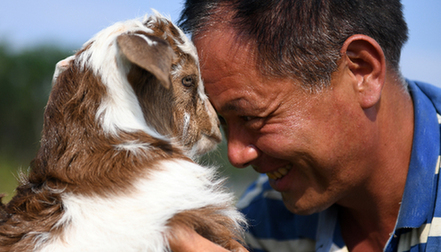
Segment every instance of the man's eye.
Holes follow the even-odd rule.
[[[255,119],[259,119],[261,117],[253,116],[243,116],[239,117],[245,122],[247,122],[251,121]]]
[[[248,116],[241,116],[241,119],[245,121],[246,122],[250,121],[256,117]]]
[[[261,117],[251,116],[240,116],[241,120],[243,120],[245,126],[250,129],[253,130],[260,130],[264,125],[266,121],[265,118]]]

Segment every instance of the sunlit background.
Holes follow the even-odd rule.
[[[135,0],[113,1],[78,0],[74,1],[54,0],[15,0],[15,1],[0,1],[0,193],[7,193],[9,199],[16,184],[14,176],[17,168],[26,170],[38,145],[38,140],[43,108],[50,89],[50,79],[55,62],[72,53],[97,32],[115,22],[141,16],[150,12],[152,8],[169,17],[175,22],[178,18],[183,4],[182,0],[167,0],[145,1]],[[428,82],[441,87],[441,0],[403,0],[404,12],[410,31],[410,38],[402,53],[401,69],[405,77]],[[229,185],[239,195],[256,175],[250,168],[239,170],[228,166],[225,151],[225,143],[213,156],[222,167],[226,175],[231,177]],[[44,71],[50,74],[42,77],[37,75]],[[43,63],[38,63],[41,58],[45,58]],[[34,81],[38,84],[26,84]]]

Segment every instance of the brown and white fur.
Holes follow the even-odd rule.
[[[185,35],[168,20],[156,13],[141,20],[134,20],[118,23],[100,32],[83,46],[76,54],[57,64],[50,96],[44,115],[44,125],[40,149],[31,164],[29,174],[23,178],[14,198],[6,205],[0,204],[0,251],[169,251],[168,239],[173,235],[173,228],[180,226],[190,227],[209,239],[234,252],[235,246],[231,239],[237,239],[244,223],[243,216],[234,208],[232,195],[224,190],[214,168],[197,165],[192,159],[214,148],[221,139],[216,113],[208,101],[200,76],[196,49]]]

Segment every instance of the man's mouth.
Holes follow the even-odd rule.
[[[285,165],[287,166],[282,167],[275,171],[266,173],[266,174],[269,178],[274,180],[283,178],[292,168],[292,164]]]

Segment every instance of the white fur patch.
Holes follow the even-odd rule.
[[[146,41],[146,42],[149,46],[153,46],[157,45],[157,41],[153,41],[147,37],[143,35],[139,34],[134,34],[137,36],[141,38]]]
[[[187,135],[189,127],[190,127],[190,120],[191,118],[190,114],[186,112],[184,115],[183,130],[183,137],[185,137]]]
[[[149,150],[151,146],[150,145],[149,143],[145,143],[137,141],[131,141],[129,142],[113,146],[118,150],[121,151],[128,151],[134,153],[132,154],[137,154],[140,152],[145,153],[145,151]]]
[[[130,21],[116,23],[100,32],[93,38],[86,43],[85,46],[90,45],[88,49],[79,55],[77,61],[80,66],[91,68],[96,76],[101,76],[102,82],[106,87],[107,95],[103,98],[98,110],[96,117],[106,132],[117,136],[119,130],[131,132],[141,130],[156,138],[164,140],[169,140],[147,125],[143,116],[142,110],[139,104],[136,96],[131,86],[126,77],[131,65],[125,58],[121,56],[116,42],[116,38],[123,33],[128,33],[138,31],[142,31],[148,33],[153,33],[151,29],[145,27],[140,20],[128,20]],[[145,41],[153,45],[152,41]]]
[[[233,200],[232,194],[220,191],[219,186],[220,181],[212,182],[216,171],[211,168],[206,168],[184,160],[170,160],[159,163],[160,169],[150,172],[147,179],[141,177],[135,184],[135,190],[127,195],[116,195],[105,197],[92,197],[70,194],[63,195],[63,205],[65,213],[57,225],[64,226],[64,234],[60,237],[50,237],[45,233],[40,234],[40,239],[48,240],[48,245],[38,251],[42,252],[57,251],[69,252],[78,251],[123,251],[127,252],[136,251],[166,251],[167,246],[166,235],[168,230],[165,224],[174,215],[182,211],[200,208],[210,205],[223,206],[230,205]],[[221,212],[235,221],[238,227],[244,221],[243,216],[231,206]]]

